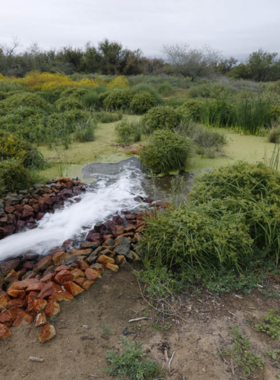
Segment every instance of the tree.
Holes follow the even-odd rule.
[[[252,79],[260,82],[262,81],[275,80],[275,75],[277,75],[277,67],[279,70],[279,60],[276,59],[278,53],[271,53],[267,52],[262,49],[257,50],[259,51],[254,52],[250,55],[247,63],[249,74]],[[280,76],[280,72],[278,72],[278,76]]]
[[[230,59],[222,59],[217,66],[217,71],[223,75],[225,75],[229,73],[236,65],[238,61],[238,60],[233,57],[228,58]]]
[[[166,45],[162,48],[167,57],[167,61],[170,65],[170,69],[171,73],[176,74],[180,74],[186,77],[190,77],[192,81],[199,77],[204,77],[208,76],[213,72],[220,61],[220,53],[207,46],[202,49],[190,49],[188,44],[182,45]]]

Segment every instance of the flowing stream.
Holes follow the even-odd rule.
[[[136,160],[130,159],[117,164],[92,164],[85,168],[85,175],[92,177],[95,181],[87,190],[85,194],[78,197],[80,200],[76,202],[70,201],[60,210],[56,210],[54,214],[48,213],[40,220],[36,229],[26,231],[12,235],[0,241],[0,261],[15,256],[28,253],[45,254],[51,248],[62,245],[64,241],[70,238],[80,238],[99,221],[103,221],[122,210],[132,210],[140,207],[140,202],[134,199],[138,196],[146,196],[143,186],[144,174]]]

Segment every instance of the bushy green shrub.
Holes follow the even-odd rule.
[[[104,86],[97,86],[97,87],[91,90],[84,95],[82,96],[81,100],[86,107],[89,108],[93,108],[96,110],[98,110],[103,107],[103,102],[105,98],[110,92],[108,92],[108,89]],[[102,95],[106,93],[106,95]]]
[[[104,107],[109,110],[125,110],[129,109],[131,101],[133,97],[133,93],[131,90],[125,89],[121,89],[123,90],[115,90],[111,92],[108,96],[106,96],[103,102]]]
[[[74,133],[75,140],[81,142],[85,142],[94,141],[94,132],[96,128],[96,125],[93,119],[88,119],[87,121],[83,122],[79,122],[76,126],[75,135]]]
[[[132,90],[134,94],[136,94],[140,92],[149,92],[156,100],[158,104],[162,103],[162,98],[161,96],[154,85],[149,84],[145,83],[140,83],[132,87]]]
[[[187,160],[190,155],[190,141],[180,135],[167,130],[159,130],[154,132],[153,136],[152,136],[148,145],[143,148],[140,154],[140,159],[142,164],[155,174],[164,173],[168,173],[172,171],[180,170],[184,168]]]
[[[271,119],[277,121],[280,117],[280,106],[273,105],[272,107],[271,105],[270,115],[271,113]]]
[[[84,107],[82,103],[74,98],[68,97],[70,98],[62,98],[58,99],[55,103],[55,105],[58,111],[62,112],[65,111],[69,111],[74,109],[77,110],[82,110]]]
[[[132,100],[130,104],[130,107],[133,113],[138,114],[143,114],[147,112],[150,109],[156,106],[157,105],[157,101],[156,100],[149,92],[144,91],[138,93],[134,95]]]
[[[74,98],[79,101],[81,98],[83,96],[89,93],[90,90],[88,88],[78,87],[75,87],[64,90],[60,95],[60,98],[64,98],[68,99],[69,97]]]
[[[0,130],[0,159],[1,161],[13,158],[17,159],[24,167],[29,168],[42,168],[44,165],[44,161],[43,157],[39,151],[29,143],[25,141],[20,139],[14,135],[6,131]]]
[[[104,102],[107,97],[113,92],[113,90],[109,90],[104,92],[103,92],[97,95],[97,99],[100,105],[100,107],[104,107]],[[93,97],[94,100],[89,100],[88,99],[88,103],[89,105],[91,101],[95,101],[95,100],[96,99],[94,95]]]
[[[174,87],[170,84],[172,83],[167,82],[163,82],[157,86],[157,90],[159,93],[160,94],[165,97],[172,95],[174,92]]]
[[[152,108],[144,115],[143,120],[143,124],[147,130],[147,132],[152,132],[158,129],[171,129],[171,130],[177,127],[180,122],[181,116],[180,118],[180,114],[173,109],[169,107],[164,107],[160,106],[158,107],[154,107]]]
[[[19,161],[13,160],[7,160],[3,161],[0,161],[0,193],[7,192],[14,192],[25,189],[29,187],[33,184],[33,179],[31,174]]]
[[[188,202],[182,207],[172,207],[163,214],[159,214],[148,220],[142,244],[142,252],[146,262],[176,266],[182,268],[192,266],[208,271],[212,268],[234,268],[240,271],[252,262],[259,263],[260,258],[267,257],[278,263],[280,256],[280,241],[279,237],[280,221],[280,173],[261,163],[255,165],[242,162],[237,164],[217,169],[200,177],[191,192]]]
[[[4,107],[11,109],[11,108],[22,107],[29,107],[34,109],[35,108],[46,111],[50,111],[51,107],[46,101],[39,96],[33,93],[27,92],[21,92],[23,93],[18,93],[9,97],[2,101],[1,105]]]
[[[118,137],[118,142],[124,144],[131,144],[132,142],[136,142],[141,140],[141,126],[139,122],[129,122],[125,120],[124,120],[116,126],[116,130]]]
[[[186,102],[181,106],[181,110],[184,112],[187,112],[194,121],[200,121],[203,107],[203,103],[201,101],[197,100],[190,100]]]
[[[110,123],[118,121],[122,119],[123,115],[121,112],[115,113],[114,113],[102,111],[100,112],[94,113],[94,118],[101,123]]]

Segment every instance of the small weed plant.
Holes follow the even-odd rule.
[[[121,342],[123,348],[123,352],[119,355],[112,351],[107,352],[106,357],[107,361],[111,364],[104,370],[111,376],[118,376],[118,378],[132,380],[153,380],[157,378],[162,378],[163,374],[161,368],[159,364],[146,357],[146,355],[142,346],[142,343],[138,341],[133,341],[123,338]]]
[[[276,310],[271,309],[268,314],[266,314],[263,318],[263,322],[259,323],[255,325],[256,330],[267,334],[272,337],[271,338],[275,339],[280,340],[280,316],[277,315]]]

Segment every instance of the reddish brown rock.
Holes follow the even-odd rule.
[[[115,263],[114,259],[105,255],[101,255],[98,259],[97,261],[100,263],[102,263],[104,265],[109,263],[113,264]]]
[[[81,260],[77,260],[77,264],[78,264],[81,270],[87,270],[85,269],[89,268],[89,266],[85,261]]]
[[[132,224],[128,225],[125,229],[126,234],[127,233],[130,232],[134,232],[136,228],[135,225],[130,225]]]
[[[50,296],[60,291],[62,291],[62,289],[59,285],[54,282],[50,282],[45,285],[45,286],[41,291],[38,296],[38,298],[45,298]]]
[[[96,233],[95,230],[90,230],[86,238],[87,241],[96,242],[100,243],[101,239],[101,237],[100,233]]]
[[[35,299],[30,305],[29,304],[28,311],[33,314],[37,314],[43,311],[47,305],[47,301],[44,299],[39,299]]]
[[[19,308],[24,308],[27,304],[26,300],[15,299],[11,299],[13,300],[8,301],[6,308],[9,309],[15,306]]]
[[[12,206],[10,205],[6,205],[5,210],[8,214],[9,214],[13,213],[16,209]]]
[[[10,327],[5,326],[7,325],[1,324],[0,325],[0,339],[5,339],[11,336],[12,334],[9,328]]]
[[[54,326],[49,324],[46,324],[46,325],[42,327],[39,338],[39,340],[42,344],[43,343],[47,341],[48,341],[54,337],[55,337],[56,333]]]
[[[0,266],[0,274],[4,275],[2,276],[7,276],[11,271],[12,270],[16,270],[20,263],[20,260],[14,259],[15,260],[10,260],[3,262]]]
[[[80,269],[77,268],[71,271],[71,272],[73,276],[73,279],[77,279],[79,277],[84,277],[85,275],[85,273]]]
[[[85,277],[79,277],[75,279],[72,280],[75,282],[75,283],[82,287],[83,287],[83,283],[87,280],[86,279]]]
[[[19,273],[14,271],[13,269],[5,278],[5,282],[7,283],[11,283],[16,281],[19,280]]]
[[[11,316],[7,313],[1,313],[0,316],[0,323],[1,323],[5,324],[10,325],[12,324],[12,320]]]
[[[18,315],[21,311],[21,309],[15,306],[13,307],[11,307],[7,312],[7,313],[11,318],[13,322],[17,317]]]
[[[45,283],[41,282],[38,280],[37,280],[38,282],[30,284],[27,288],[26,291],[28,293],[32,291],[40,291],[45,287]]]
[[[53,281],[54,277],[55,277],[55,273],[49,273],[47,274],[43,277],[40,279],[40,282],[46,283],[52,281]]]
[[[26,311],[22,310],[18,315],[13,324],[13,326],[17,327],[24,323],[30,324],[33,320],[33,316],[29,313]]]
[[[11,297],[20,299],[24,299],[26,295],[26,292],[23,290],[8,290],[7,292]]]
[[[119,225],[118,225],[116,226],[115,227],[115,235],[118,236],[124,233],[125,232],[125,228],[123,226]]]
[[[54,255],[52,260],[53,260],[54,265],[59,266],[57,265],[61,265],[64,261],[67,254],[64,250],[61,251],[54,254],[56,255]]]
[[[74,299],[73,295],[70,293],[66,291],[61,291],[49,297],[49,300],[52,300],[57,302],[66,301],[70,301]]]
[[[64,284],[64,283],[72,280],[73,278],[73,276],[71,272],[67,270],[62,270],[58,272],[55,277],[55,281],[59,283],[60,284]]]
[[[73,248],[70,250],[70,254],[74,256],[88,256],[92,251],[92,249],[91,248],[87,249],[77,250],[79,249]]]
[[[49,256],[45,256],[39,261],[38,262],[33,268],[34,272],[42,272],[46,270],[52,263],[52,258]]]
[[[94,269],[100,273],[102,273],[104,270],[104,268],[102,264],[98,263],[95,263],[91,265],[91,268]]]
[[[39,292],[32,291],[27,295],[26,300],[28,304],[28,305],[32,303],[38,296]]]
[[[64,283],[64,286],[66,290],[74,296],[75,296],[83,292],[85,290],[78,285],[71,281]]]
[[[47,323],[46,316],[44,312],[40,313],[36,316],[35,321],[35,325],[36,327],[44,325]]]
[[[6,293],[1,295],[0,296],[0,311],[6,309],[7,305],[7,304],[11,299]]]
[[[69,266],[63,265],[60,266],[55,269],[55,273],[59,272],[63,270],[69,270]]]
[[[119,265],[125,264],[126,263],[126,259],[125,256],[121,255],[117,255],[116,258],[116,263]]]
[[[105,265],[106,268],[111,270],[115,272],[117,272],[119,270],[119,266],[114,264],[108,263]]]
[[[87,268],[89,269],[86,269],[85,274],[87,278],[87,279],[91,281],[101,277],[100,273],[95,270],[91,268]]]
[[[45,309],[45,312],[46,316],[50,318],[55,316],[59,314],[60,312],[60,307],[58,302],[51,300],[50,299]]]
[[[83,285],[82,285],[85,290],[88,290],[90,286],[95,282],[93,281],[85,280],[87,281],[84,281]]]

